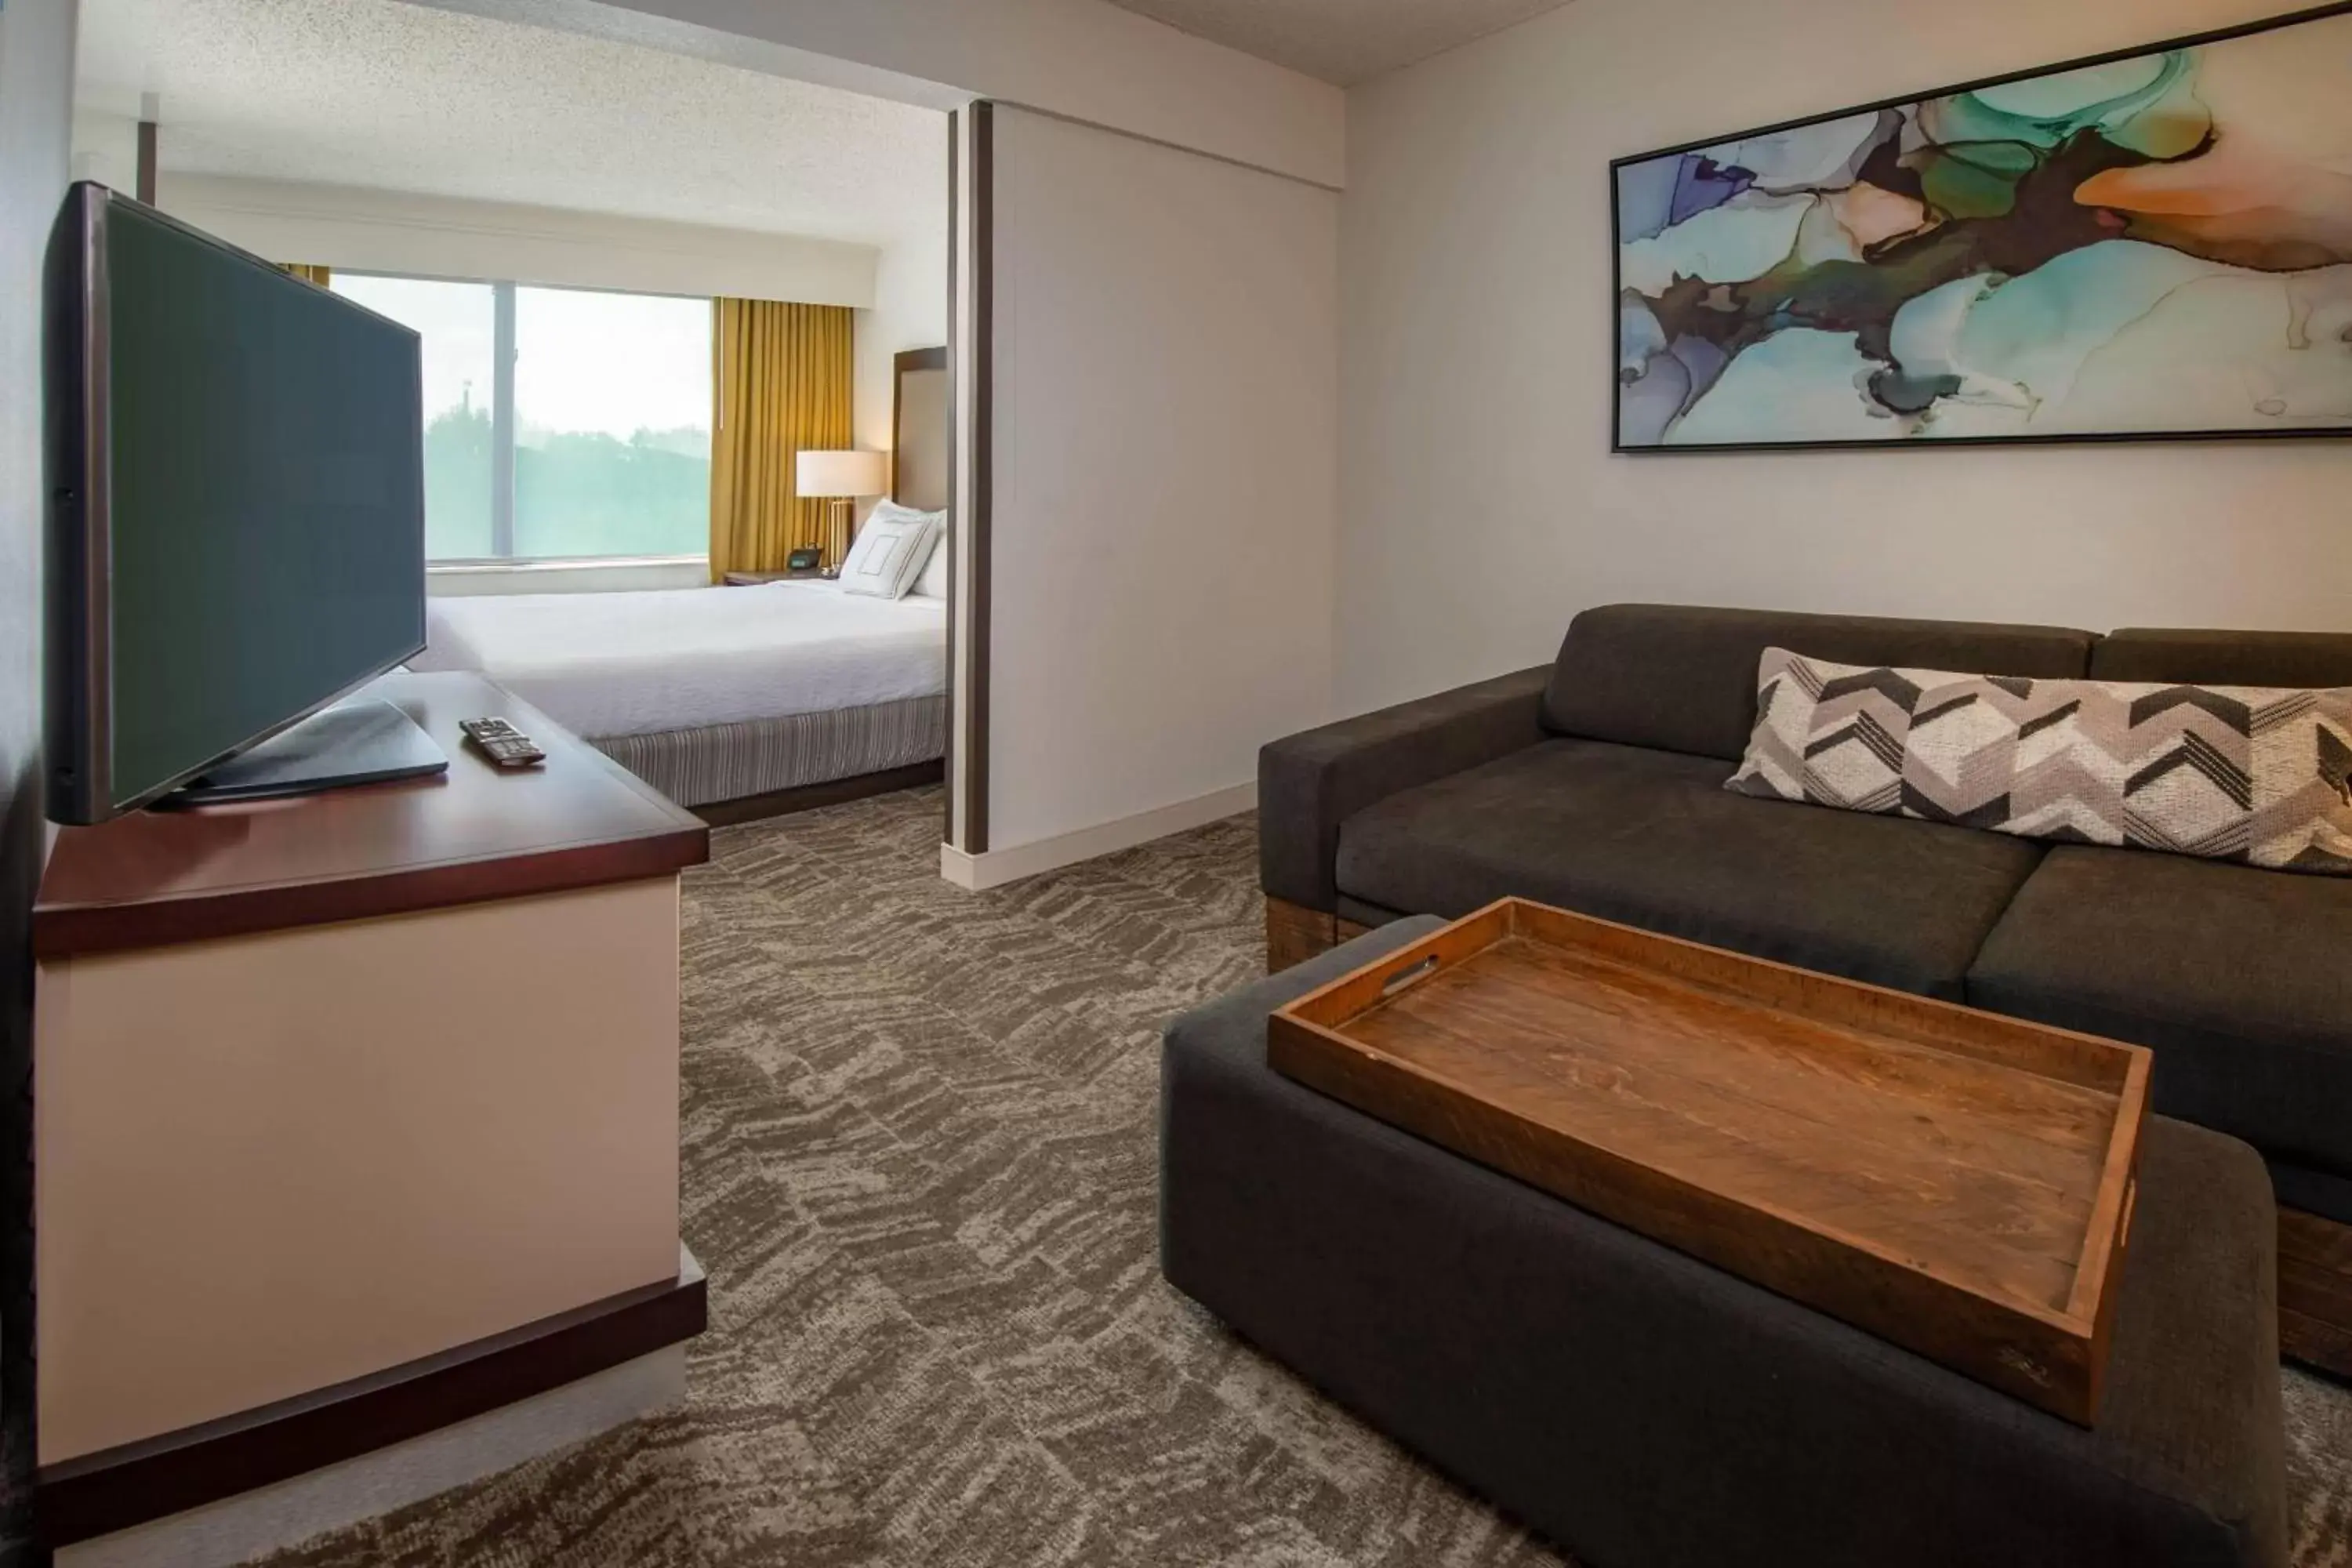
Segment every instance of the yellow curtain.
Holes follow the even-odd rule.
[[[794,487],[795,455],[802,449],[842,449],[853,446],[854,316],[849,308],[733,299],[714,300],[714,422],[711,472],[709,569],[714,584],[729,571],[781,571],[793,547],[827,547],[827,501],[799,499]]]
[[[331,282],[331,268],[324,265],[289,262],[280,264],[280,269],[289,274],[322,288],[328,287]]]

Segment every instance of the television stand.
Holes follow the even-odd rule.
[[[247,1556],[529,1458],[677,1397],[685,1341],[705,1325],[705,1284],[679,1253],[679,871],[708,857],[707,827],[539,710],[475,672],[394,673],[367,688],[447,748],[447,773],[422,786],[341,790],[249,809],[136,813],[58,831],[35,907],[31,1144],[12,1156],[40,1177],[30,1205],[37,1364],[36,1511],[52,1549],[132,1530],[142,1563],[218,1561],[215,1542],[254,1542]],[[541,766],[509,771],[455,738],[464,719],[503,713],[547,752]]]
[[[381,699],[356,699],[329,707],[198,777],[156,804],[170,808],[297,796],[347,787],[443,774],[450,766],[445,751],[401,709]]]

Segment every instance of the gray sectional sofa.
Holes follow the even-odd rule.
[[[1413,913],[1457,917],[1508,893],[1788,963],[2143,1044],[2155,1049],[2155,1109],[2242,1138],[2264,1154],[2283,1206],[2283,1326],[2300,1354],[2352,1373],[2352,1279],[2320,1280],[2318,1265],[2351,1268],[2352,1121],[2352,879],[2278,872],[2134,849],[2047,844],[1958,826],[1750,798],[1724,790],[1753,725],[1757,663],[1768,645],[1837,661],[2034,677],[2296,687],[2352,686],[2352,636],[2134,629],[2102,635],[2063,628],[1827,616],[1700,607],[1611,605],[1576,616],[1555,662],[1281,740],[1263,749],[1260,765],[1262,863],[1272,967],[1283,968],[1357,931]]]

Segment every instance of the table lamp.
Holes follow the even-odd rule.
[[[886,453],[858,450],[801,450],[796,456],[795,491],[803,499],[824,499],[831,501],[825,564],[837,571],[847,554],[850,542],[850,521],[853,500],[881,496],[887,489]]]

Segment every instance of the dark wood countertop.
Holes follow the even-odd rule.
[[[448,773],[431,779],[352,788],[282,801],[132,814],[96,826],[61,828],[34,908],[33,945],[37,958],[129,950],[597,886],[673,873],[709,858],[706,825],[534,709],[477,673],[394,671],[360,693],[400,706],[448,752]],[[464,742],[458,721],[489,714],[508,717],[548,754],[543,765],[502,773]]]

